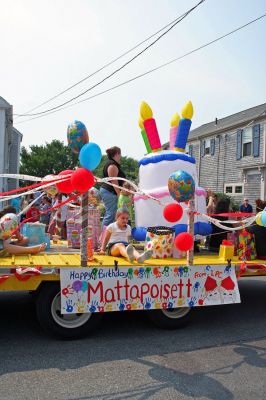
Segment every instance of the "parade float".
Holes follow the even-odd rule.
[[[69,125],[67,133],[68,143],[72,150],[79,155],[81,167],[74,171],[68,170],[60,172],[57,176],[38,177],[4,174],[0,176],[34,182],[28,186],[0,194],[1,203],[36,192],[53,196],[60,192],[68,194],[68,198],[47,211],[56,211],[68,203],[78,214],[80,225],[80,251],[74,248],[59,240],[41,253],[28,255],[13,255],[0,258],[0,291],[35,291],[37,317],[45,332],[64,338],[77,338],[86,335],[95,328],[106,312],[118,311],[143,310],[158,327],[173,329],[185,325],[191,317],[193,307],[240,303],[240,298],[237,280],[238,276],[266,275],[266,266],[258,260],[239,260],[230,241],[222,244],[219,255],[194,255],[194,238],[211,235],[211,223],[229,231],[242,230],[255,222],[266,225],[266,210],[260,215],[242,218],[240,228],[235,219],[227,220],[226,226],[219,220],[206,214],[206,191],[198,185],[195,159],[185,151],[193,113],[193,105],[189,101],[182,111],[182,119],[176,112],[171,121],[169,150],[163,149],[152,111],[148,104],[143,102],[140,108],[139,124],[147,153],[139,162],[139,185],[130,182],[134,198],[136,226],[133,230],[133,238],[153,251],[153,258],[142,264],[132,263],[121,257],[92,254],[88,239],[89,198],[95,184],[105,183],[112,184],[113,177],[101,179],[92,175],[101,160],[101,150],[96,143],[91,142],[85,125],[78,120]],[[19,225],[15,215],[7,215],[0,219],[0,239],[7,240],[26,223],[31,224],[30,229],[34,228],[29,220]],[[81,198],[81,208],[77,204],[77,198]],[[73,216],[69,230],[75,221]],[[34,226],[41,230],[40,224]]]

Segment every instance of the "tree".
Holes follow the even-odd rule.
[[[21,154],[20,173],[23,174],[41,177],[51,174],[57,174],[62,171],[68,169],[74,169],[79,166],[78,156],[71,151],[71,149],[62,142],[58,140],[54,140],[50,143],[38,146],[36,145],[31,145],[29,150],[22,146]],[[138,178],[138,162],[130,157],[121,157],[121,166],[128,179],[137,182]],[[92,173],[97,177],[103,177],[102,170],[103,172],[103,166],[108,156],[104,155],[98,167]]]
[[[21,152],[20,173],[23,174],[32,175],[40,177],[43,177],[50,174],[57,174],[63,170],[69,169],[73,169],[78,166],[78,156],[72,152],[70,148],[64,145],[64,143],[58,140],[54,140],[50,143],[45,143],[47,144],[38,146],[36,145],[31,145],[29,151],[23,146]]]
[[[138,173],[139,171],[138,162],[134,159],[130,157],[123,157],[122,155],[121,160],[121,167],[125,174],[127,178],[127,179],[131,180],[137,183],[138,179]],[[107,159],[106,155],[105,154],[102,158],[101,162],[99,165],[93,172],[96,177],[102,178],[103,176],[103,167]]]

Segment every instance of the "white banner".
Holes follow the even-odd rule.
[[[144,266],[124,267],[64,268],[60,269],[61,292],[61,310],[62,314],[92,312],[103,312],[133,310],[141,310],[214,305],[240,303],[240,296],[234,267],[228,266],[209,266],[182,266],[165,266],[158,267]]]

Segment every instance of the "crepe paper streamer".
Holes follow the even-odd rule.
[[[81,236],[81,250],[80,248],[81,254],[81,267],[85,267],[87,266],[88,256],[88,192],[82,194],[81,203],[81,227],[82,231]]]
[[[4,197],[0,198],[0,202],[8,201],[8,200],[19,197],[24,196],[31,194],[33,194],[37,191],[40,191],[40,189],[43,189],[47,187],[51,186],[51,183],[45,184],[37,187],[37,188],[18,194],[7,196],[2,196]],[[61,182],[65,180],[70,179],[68,177],[64,178],[57,181],[57,182]]]
[[[80,193],[78,193],[74,195],[65,200],[66,201],[61,202],[54,206],[44,211],[40,212],[40,215],[48,213],[55,210],[68,203],[74,200],[79,196],[80,196]],[[30,222],[34,217],[29,217],[31,218],[24,219],[18,226],[13,232],[12,230],[11,236],[13,236],[26,222]]]
[[[190,100],[184,107],[182,110],[182,118],[179,123],[178,130],[174,147],[175,147],[175,150],[183,152],[185,151],[185,149],[192,121],[191,121],[193,114],[193,106]]]
[[[40,181],[43,179],[38,177],[28,175],[18,174],[0,174],[0,178],[5,178],[16,179],[30,181]]]
[[[147,134],[144,128],[141,130],[141,134],[146,148],[147,153],[151,153],[152,151],[150,144],[148,140]]]
[[[134,198],[134,201],[144,200],[148,200],[148,199],[153,197],[158,199],[161,198],[169,196],[170,194],[168,190],[162,190],[164,191],[156,192],[151,192],[144,194],[135,194],[133,200]],[[202,196],[206,197],[206,193],[205,190],[201,189],[196,189],[195,192],[196,196]],[[234,223],[239,223],[239,221],[234,221]],[[214,214],[217,215],[219,214]]]
[[[32,207],[32,205],[36,202],[42,197],[46,194],[45,193],[44,191],[43,194],[42,192],[40,196],[39,196],[30,203],[22,210],[17,214],[18,218],[19,216],[26,213],[28,209]]]
[[[41,182],[25,186],[10,190],[11,191],[2,192],[1,191],[0,196],[10,195],[14,193],[26,191],[24,190],[28,189],[37,188],[42,185],[42,182]],[[46,180],[45,183],[52,183],[60,181],[63,178],[59,177],[55,177],[55,179],[51,180]]]
[[[143,123],[147,136],[152,152],[161,150],[162,148],[158,132],[155,119],[151,118],[150,119],[144,120]]]

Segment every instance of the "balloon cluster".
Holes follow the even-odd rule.
[[[255,219],[256,223],[260,226],[262,226],[266,227],[266,209],[262,210],[264,211],[259,212],[256,216],[256,221]]]
[[[55,191],[54,188],[60,192],[68,194],[74,191],[77,191],[81,193],[84,193],[94,186],[95,180],[92,171],[99,165],[102,155],[100,147],[95,143],[89,142],[89,136],[85,125],[80,121],[75,121],[69,124],[67,131],[67,138],[69,146],[74,153],[79,154],[79,160],[82,167],[74,171],[72,170],[64,170],[59,173],[58,177],[67,178],[62,181],[57,183],[53,186],[46,189],[47,193],[51,192],[51,190]],[[46,176],[44,179],[48,180]]]
[[[190,174],[183,170],[177,170],[171,174],[168,180],[168,186],[169,192],[172,198],[178,202],[186,202],[190,200],[194,197],[195,189],[195,184],[194,180]],[[172,203],[164,207],[164,217],[167,221],[172,223],[179,221],[182,217],[183,213],[183,209],[180,204]],[[186,232],[182,232],[177,235],[175,239],[175,246],[181,251],[186,251],[190,250],[193,246],[194,240],[191,234]]]

